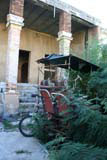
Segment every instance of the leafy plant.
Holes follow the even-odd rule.
[[[107,148],[106,150],[107,144],[107,135],[106,137],[107,129],[107,115],[101,115],[103,114],[98,111],[91,109],[93,105],[87,99],[82,96],[78,97],[77,95],[72,95],[72,102],[69,107],[67,116],[63,117],[62,121],[62,125],[65,130],[64,129],[65,137],[61,134],[57,137],[51,141],[47,142],[47,147],[50,148],[50,152],[53,158],[53,160],[63,160],[76,159],[85,160],[83,159],[90,160],[106,160],[107,158]],[[65,114],[66,113],[62,113],[61,115]]]
[[[107,97],[107,68],[103,68],[99,70],[99,71],[91,73],[90,80],[88,82],[88,86],[87,86],[89,89],[89,91],[94,93],[94,95],[97,95],[99,97]]]
[[[10,121],[6,120],[3,120],[3,124],[5,129],[15,129],[19,126],[17,124],[13,125]]]
[[[78,71],[70,70],[69,75],[69,80],[68,84],[69,82],[69,87],[73,89],[72,90],[76,93],[82,93],[87,94],[87,84],[90,77],[90,73],[86,73],[84,74]]]
[[[87,48],[85,48],[82,55],[83,59],[84,59],[94,64],[99,64],[101,55],[102,54],[102,50],[100,49],[102,49],[101,45],[99,41],[95,39],[92,40],[87,42]]]
[[[47,114],[44,113],[44,114],[37,113],[37,114],[33,116],[33,118],[35,121],[34,126],[33,124],[33,128],[34,132],[32,133],[34,133],[36,138],[37,138],[43,143],[45,143],[52,139],[56,137],[56,132],[53,132],[55,125],[53,124],[55,124],[51,119],[51,122],[48,118]],[[37,122],[38,119],[38,125],[36,124]]]
[[[60,149],[61,150],[57,150],[57,153],[55,150],[53,151],[55,160],[72,160],[70,159],[74,160],[78,159],[79,160],[106,160],[107,158],[107,149],[103,149],[98,147],[90,146],[87,144],[76,143],[71,141],[66,143],[61,144]]]
[[[107,110],[107,67],[106,63],[107,53],[107,45],[102,45],[98,42],[94,43],[89,45],[87,51],[84,52],[86,57],[91,62],[95,64],[101,65],[101,67],[98,71],[88,74],[84,74],[84,75],[80,73],[75,71],[71,71],[69,75],[69,87],[72,88],[67,91],[68,104],[68,109],[60,114],[60,120],[59,127],[56,131],[56,128],[55,122],[48,119],[45,114],[39,118],[40,120],[40,126],[37,131],[36,135],[41,141],[45,143],[50,152],[50,159],[53,160],[91,160],[107,160],[107,114],[106,116]]]
[[[102,65],[107,64],[107,44],[103,44],[102,41],[99,41],[95,39],[92,40],[87,42],[87,46],[84,50],[82,56],[82,58],[94,64],[98,65]]]

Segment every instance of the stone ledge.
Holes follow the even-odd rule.
[[[7,17],[7,24],[6,25],[8,28],[9,24],[15,24],[23,27],[24,25],[23,20],[24,22],[24,18],[19,16],[17,16],[13,14],[8,14]]]

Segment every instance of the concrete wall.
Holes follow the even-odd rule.
[[[85,31],[81,31],[81,32],[74,33],[73,36],[73,40],[71,42],[71,49],[74,54],[80,57],[81,57],[84,49],[85,43]]]
[[[6,55],[7,41],[7,30],[5,26],[6,25],[0,24],[0,81],[5,81],[5,69]]]
[[[91,27],[93,28],[89,28],[88,31],[88,39],[90,43],[92,40],[99,40],[100,38],[101,33],[100,28],[101,27]]]
[[[31,30],[24,28],[23,28],[21,33],[21,37],[20,48],[22,50],[30,51],[29,66],[29,75],[28,79],[30,83],[36,83],[38,78],[38,65],[35,61],[40,58],[44,56],[45,54],[54,53],[58,53],[58,42],[56,38],[52,36],[47,34],[41,33]],[[7,39],[7,29],[5,26],[5,24],[0,24],[0,81],[5,81],[5,67],[6,57]],[[73,39],[71,42],[71,47],[73,51],[77,56],[81,56],[81,54],[83,50],[85,42],[85,32],[80,32],[73,34]],[[44,78],[43,77],[43,73],[42,75],[40,71],[40,79]],[[43,71],[43,68],[42,69]]]
[[[29,66],[29,81],[30,83],[34,83],[37,82],[38,72],[38,65],[34,62],[41,57],[42,57],[46,54],[53,53],[58,53],[58,43],[56,38],[47,34],[45,34],[37,32],[24,28],[23,29],[21,35],[20,49],[23,50],[30,51]],[[7,28],[6,30],[5,24],[0,24],[0,81],[5,81],[5,67],[6,57],[7,39]],[[43,77],[43,74],[42,75]],[[40,76],[41,78],[41,75]]]
[[[35,61],[40,58],[44,56],[45,54],[54,53],[58,53],[58,43],[56,38],[52,36],[45,34],[36,32],[31,30],[25,29],[23,29],[21,34],[21,38],[20,49],[30,51],[29,66],[29,75],[28,80],[30,83],[34,83],[37,82],[38,74],[38,65]],[[40,74],[40,78],[42,76],[43,78],[43,74]]]

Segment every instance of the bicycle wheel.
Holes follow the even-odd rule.
[[[23,136],[28,137],[33,137],[35,133],[33,126],[35,125],[36,126],[37,125],[38,127],[38,120],[37,119],[33,119],[33,116],[29,115],[26,116],[20,120],[19,125],[19,130]]]

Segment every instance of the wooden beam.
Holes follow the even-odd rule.
[[[82,11],[66,3],[61,1],[62,0],[32,0],[34,3],[43,7],[48,6],[55,7],[60,10],[66,11],[66,12],[75,16],[88,22],[96,26],[100,24],[101,23],[100,20],[96,19],[98,18],[93,17]]]
[[[24,19],[26,19],[27,20],[35,10],[37,6],[35,6],[32,2],[29,6],[29,3],[25,1],[24,6]]]
[[[41,26],[41,31],[43,32],[47,30],[53,25],[55,25],[56,21],[60,20],[58,19],[60,18],[53,19],[55,18],[51,19],[45,23],[45,26]]]
[[[52,15],[52,13],[47,10],[46,9],[46,13],[45,11],[44,14],[36,19],[34,23],[33,22],[33,26],[38,26],[38,28],[41,28],[41,26],[44,26],[47,21],[48,23],[49,19],[53,18]]]
[[[72,20],[79,23],[80,24],[85,25],[83,26],[93,27],[93,24],[86,21],[80,18],[75,17],[77,16],[72,16]]]
[[[49,27],[44,30],[45,33],[47,31],[52,34],[53,33],[57,33],[54,35],[58,36],[57,35],[59,31],[59,24],[57,20],[56,21],[49,26]]]
[[[40,8],[35,8],[37,9],[33,11],[29,17],[27,21],[27,24],[26,24],[28,28],[30,26],[43,15],[43,14],[47,11]]]

